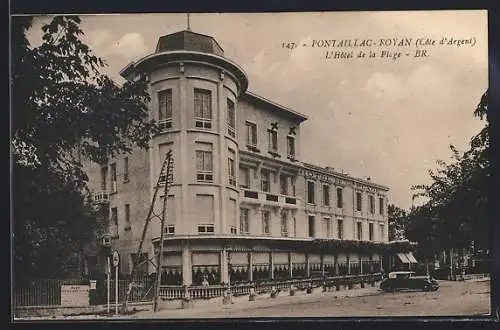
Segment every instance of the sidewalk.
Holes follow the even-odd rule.
[[[369,287],[329,292],[322,292],[322,288],[317,288],[310,294],[303,292],[296,292],[295,296],[290,296],[288,292],[282,292],[275,298],[271,298],[269,293],[264,294],[257,296],[255,301],[249,301],[248,295],[233,298],[233,304],[222,304],[222,298],[217,298],[206,301],[194,301],[194,307],[186,309],[162,309],[157,313],[150,311],[139,312],[129,317],[132,318],[139,318],[143,319],[158,318],[178,318],[201,317],[200,314],[208,314],[212,311],[219,311],[223,310],[230,311],[241,310],[253,308],[265,308],[283,304],[315,302],[320,297],[330,297],[333,299],[343,299],[353,297],[375,295],[379,293],[378,284],[374,287]],[[210,317],[210,314],[205,317]]]
[[[93,315],[71,315],[52,317],[28,317],[16,318],[16,320],[52,320],[95,319],[104,320],[149,319],[162,319],[160,318],[173,319],[196,318],[205,317],[210,318],[210,312],[219,312],[223,310],[228,312],[233,311],[249,309],[257,309],[293,303],[304,303],[317,301],[321,297],[331,297],[332,300],[354,297],[375,295],[380,292],[378,283],[373,287],[369,286],[364,288],[344,289],[338,291],[322,292],[322,288],[315,288],[311,294],[308,294],[304,291],[297,291],[294,296],[290,296],[288,291],[280,292],[276,298],[271,298],[269,293],[257,295],[255,301],[249,301],[249,296],[245,295],[233,298],[233,304],[223,304],[223,298],[219,297],[207,300],[195,300],[190,308],[182,309],[180,301],[165,301],[161,303],[159,313],[154,313],[151,308],[147,310],[140,310],[132,314],[111,316],[95,314]]]

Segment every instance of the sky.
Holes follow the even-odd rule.
[[[465,11],[369,12],[210,14],[190,14],[191,31],[213,36],[224,50],[225,56],[240,65],[250,78],[248,90],[308,116],[301,129],[301,157],[303,161],[321,166],[330,166],[356,177],[365,178],[370,177],[372,181],[388,186],[390,203],[408,209],[412,202],[411,185],[430,183],[428,170],[437,168],[436,160],[450,160],[450,143],[462,151],[466,150],[471,137],[486,124],[471,115],[488,85],[487,11]],[[129,14],[81,16],[86,41],[96,54],[107,61],[106,72],[118,82],[123,82],[118,72],[129,63],[153,52],[160,36],[187,29],[187,14]],[[339,47],[339,41],[344,39],[373,40],[374,47]],[[39,28],[48,18],[39,18],[28,34],[34,47],[39,43],[41,33]],[[332,58],[336,51],[353,52],[354,58],[327,59],[327,50]],[[335,47],[311,47],[320,44],[319,40],[337,40]],[[438,44],[443,39],[467,40],[468,44]],[[418,38],[423,42],[427,39],[436,41],[434,45],[415,44]],[[426,51],[427,57],[414,57],[417,49]],[[296,49],[283,48],[292,41],[299,45]],[[391,58],[379,57],[383,50],[391,52]],[[410,45],[396,46],[402,40],[408,40]],[[356,58],[360,51],[365,51],[366,58]],[[401,52],[400,58],[392,59],[393,52]],[[376,58],[367,58],[370,50],[376,54]],[[380,46],[380,39],[384,39],[384,46]]]

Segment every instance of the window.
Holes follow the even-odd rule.
[[[295,217],[293,217],[293,227],[294,237],[297,237],[297,222]]]
[[[194,204],[196,206],[192,212],[192,217],[197,220],[197,223],[202,224],[214,224],[215,218],[215,208],[214,195],[208,194],[196,194],[195,197]]]
[[[268,130],[268,135],[269,139],[268,144],[269,142],[269,151],[273,152],[277,152],[278,150],[278,138],[277,131],[275,130]]]
[[[130,226],[130,206],[129,204],[125,204],[125,221],[127,226]]]
[[[380,241],[384,241],[385,239],[385,231],[384,224],[380,224],[379,226],[380,230]]]
[[[116,164],[114,163],[110,165],[111,177],[111,192],[117,192],[117,181]]]
[[[166,225],[165,230],[165,234],[170,235],[174,235],[175,233],[175,225]]]
[[[196,160],[197,182],[213,182],[213,169],[212,150],[196,150]],[[211,144],[206,146],[211,149]]]
[[[265,169],[261,170],[261,190],[264,192],[270,192],[270,172],[267,170],[263,170]]]
[[[375,205],[374,198],[373,196],[369,196],[370,212],[372,214],[376,213],[375,212]]]
[[[343,221],[342,219],[337,219],[337,235],[338,239],[343,239],[344,228]]]
[[[308,233],[309,237],[314,237],[315,235],[315,217],[313,216],[309,216],[308,219]]]
[[[227,117],[228,133],[231,137],[235,137],[235,107],[234,102],[229,99],[227,101]]]
[[[158,124],[161,131],[167,130],[172,128],[172,89],[164,90],[158,93]]]
[[[356,209],[357,211],[361,211],[362,209],[362,196],[361,192],[357,192],[356,195]]]
[[[270,234],[270,215],[269,211],[262,211],[262,230],[263,234],[267,235]]]
[[[250,172],[249,168],[240,168],[240,179],[239,183],[240,187],[249,189],[248,188],[250,187]]]
[[[229,198],[228,211],[228,218],[228,222],[230,225],[230,233],[233,234],[237,234],[238,219],[237,218],[237,203],[236,199],[232,198]]]
[[[363,236],[362,229],[362,222],[357,222],[357,238],[358,240],[362,240]]]
[[[195,128],[201,128],[208,129],[212,128],[212,120],[211,97],[211,92],[207,90],[195,89],[194,92],[194,97],[195,119]]]
[[[288,219],[286,211],[281,214],[281,236],[284,237],[288,237]]]
[[[383,215],[384,213],[384,200],[381,196],[379,199],[379,213]]]
[[[241,210],[240,208],[240,233],[243,234],[248,234],[249,232],[249,209],[242,208]]]
[[[197,226],[198,229],[198,233],[203,234],[213,234],[214,232],[214,224],[202,224]]]
[[[233,186],[236,186],[235,165],[235,153],[233,150],[229,149],[228,166],[229,184]]]
[[[332,233],[331,235],[332,228],[331,227],[331,222],[329,217],[325,217],[324,219],[326,226],[326,235],[327,237],[331,237]]]
[[[369,223],[369,240],[371,241],[375,238],[373,237],[374,235],[374,227],[373,223]]]
[[[329,206],[330,205],[330,201],[329,186],[327,185],[323,185],[323,205]]]
[[[337,188],[337,208],[342,208],[343,206],[343,189],[341,188]]]
[[[295,138],[292,136],[287,136],[287,157],[291,159],[295,159]]]
[[[288,195],[288,177],[289,176],[281,174],[283,175],[280,175],[280,193],[283,195]]]
[[[117,226],[118,224],[118,209],[116,207],[112,207],[114,208],[111,208],[111,222],[112,224]]]
[[[314,191],[315,187],[315,185],[313,181],[308,181],[307,184],[307,202],[311,204],[314,204],[315,195]]]
[[[112,207],[114,208],[111,208],[111,234],[114,236],[118,236],[118,210],[116,207]]]
[[[296,196],[296,188],[295,183],[296,179],[293,177],[291,177],[291,184],[292,192],[292,196]]]
[[[129,181],[128,164],[128,157],[125,157],[124,160],[124,182],[128,182]]]
[[[247,122],[246,121],[247,131],[247,145],[253,147],[257,147],[257,126],[255,123]]]
[[[104,191],[108,190],[107,189],[107,166],[103,166],[102,168],[101,166],[101,189]]]

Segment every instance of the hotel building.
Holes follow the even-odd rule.
[[[186,30],[160,37],[155,52],[127,66],[120,74],[127,79],[135,79],[139,74],[147,77],[151,97],[150,116],[161,126],[161,132],[153,136],[148,150],[135,150],[130,154],[115,157],[106,164],[86,164],[90,189],[101,206],[109,224],[107,242],[121,253],[121,273],[129,274],[133,260],[152,256],[163,243],[163,284],[200,284],[204,276],[212,283],[218,283],[379,272],[384,266],[382,258],[388,238],[387,187],[370,181],[352,177],[329,167],[321,167],[303,162],[300,149],[301,125],[307,119],[305,115],[248,91],[248,77],[241,67],[224,56],[223,50],[214,38]],[[165,156],[170,149],[173,155],[173,181],[168,191],[164,240],[160,242],[160,219],[151,220],[142,255],[136,256],[138,246]],[[89,249],[86,268],[91,271],[102,270],[105,264],[103,256]],[[154,213],[160,215],[163,205],[163,186],[154,206]],[[155,269],[146,262],[137,270],[145,275]]]

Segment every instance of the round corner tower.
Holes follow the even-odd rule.
[[[230,234],[235,228],[238,217],[239,194],[236,184],[236,175],[238,167],[238,149],[236,123],[239,96],[247,90],[248,82],[245,72],[236,64],[224,57],[223,50],[214,38],[186,30],[160,37],[155,52],[131,64],[121,71],[121,75],[129,80],[140,74],[145,74],[149,82],[150,106],[150,118],[158,122],[161,132],[152,137],[149,153],[151,197],[159,175],[162,163],[168,150],[172,150],[174,161],[173,181],[168,196],[165,235],[188,236],[206,233],[220,235]],[[151,225],[151,237],[153,241],[158,240],[160,233],[159,221],[153,221]],[[161,213],[161,203],[157,203],[157,214]]]

